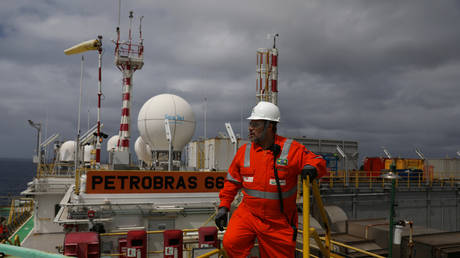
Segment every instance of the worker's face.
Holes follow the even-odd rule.
[[[248,136],[250,141],[255,142],[259,142],[263,140],[263,136],[265,120],[252,120],[249,122],[248,131],[249,135]]]

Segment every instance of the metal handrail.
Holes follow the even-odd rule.
[[[328,175],[321,178],[319,182],[321,186],[332,188],[337,187],[350,187],[359,188],[366,187],[370,188],[379,187],[385,187],[385,184],[392,182],[372,174],[383,173],[379,171],[352,171],[350,174],[350,181],[354,182],[348,186],[346,184],[345,174],[343,173],[336,175],[331,171]],[[419,187],[438,185],[441,187],[453,187],[457,184],[460,184],[460,179],[453,176],[445,178],[439,178],[431,176],[426,176],[420,172],[413,175],[403,176],[396,181],[396,187],[400,188],[402,187],[406,188]]]
[[[331,243],[335,245],[350,249],[367,255],[378,258],[385,258],[384,256],[380,256],[380,255],[369,252],[352,246],[345,244],[332,240],[331,239]],[[320,237],[320,239],[324,241],[325,239],[324,237]]]
[[[335,241],[331,240],[331,235],[330,228],[326,214],[320,194],[319,188],[317,180],[313,180],[310,185],[310,180],[308,176],[303,182],[303,229],[305,230],[300,231],[303,236],[303,257],[306,258],[312,256],[310,252],[310,238],[312,237],[315,241],[320,251],[324,257],[343,257],[340,255],[332,252],[332,246],[333,244],[357,251],[357,252],[372,256],[373,257],[384,258],[382,256],[354,247]],[[311,185],[311,189],[316,202],[316,204],[320,212],[320,215],[325,227],[326,235],[323,237],[319,237],[317,232],[315,228],[310,228],[310,186]]]

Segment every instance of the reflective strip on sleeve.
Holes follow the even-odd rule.
[[[282,159],[287,160],[287,159],[289,152],[290,147],[293,140],[291,139],[287,139],[284,144],[281,154],[279,159]]]
[[[244,167],[250,167],[250,157],[251,143],[249,143],[247,144],[246,145],[244,160]]]
[[[320,156],[318,156],[314,158],[312,159],[322,159],[322,157]]]
[[[267,192],[261,191],[245,188],[243,188],[244,192],[249,195],[253,197],[261,198],[266,199],[274,200],[279,199],[279,197],[278,192]],[[297,189],[297,186],[294,186],[294,187],[287,191],[286,192],[282,192],[282,197],[283,199],[288,198],[295,194]]]
[[[241,184],[241,182],[237,180],[230,175],[230,173],[227,173],[227,175],[226,179],[229,181],[236,183]]]

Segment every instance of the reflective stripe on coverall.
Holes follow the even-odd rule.
[[[240,147],[229,169],[224,186],[219,195],[221,202],[219,206],[229,208],[238,191],[242,189],[244,198],[237,210],[232,215],[223,240],[224,247],[230,257],[246,257],[253,246],[255,237],[258,237],[260,256],[265,257],[293,257],[295,250],[295,241],[293,241],[293,230],[291,225],[297,226],[296,198],[297,188],[297,179],[303,167],[307,165],[314,166],[317,170],[319,178],[326,173],[326,164],[324,159],[308,150],[298,142],[275,135],[275,144],[279,145],[282,150],[276,160],[276,165],[283,198],[284,214],[280,212],[280,202],[278,198],[278,191],[273,169],[274,159],[272,150],[265,150],[257,144],[250,143]]]

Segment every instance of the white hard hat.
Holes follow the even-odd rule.
[[[270,121],[279,122],[280,120],[280,113],[279,109],[275,104],[268,102],[264,101],[260,101],[252,110],[251,116],[246,119],[251,120],[266,120]]]

